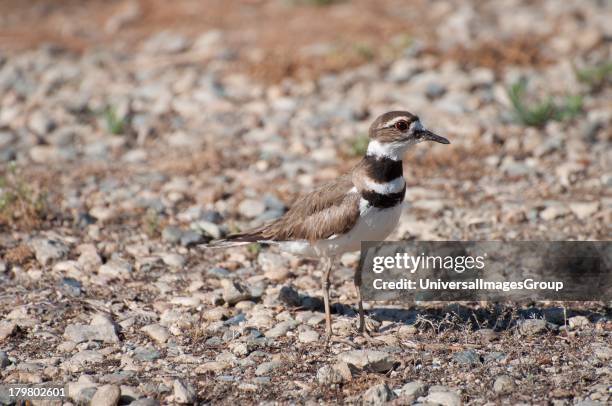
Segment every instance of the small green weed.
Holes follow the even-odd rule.
[[[587,84],[590,88],[594,89],[600,87],[605,84],[605,82],[612,79],[612,61],[608,61],[594,66],[581,69],[575,69],[575,73],[578,80],[583,83]]]
[[[369,45],[364,43],[358,43],[354,45],[354,49],[357,54],[358,55],[362,58],[367,61],[369,61],[373,60],[375,56],[375,52],[373,48]]]
[[[115,107],[109,105],[103,112],[103,117],[106,127],[107,131],[115,135],[123,134],[126,127],[126,119],[118,115]]]
[[[254,243],[247,246],[247,249],[250,254],[255,255],[259,254],[260,251],[261,253],[262,247],[259,243]]]
[[[144,220],[145,230],[146,234],[150,237],[156,237],[161,234],[160,227],[160,218],[156,210],[152,209],[148,209],[145,216]]]
[[[522,124],[530,126],[540,127],[550,120],[555,120],[559,121],[568,120],[576,116],[582,112],[583,100],[582,96],[578,95],[566,95],[563,104],[556,104],[550,96],[545,99],[528,104],[526,92],[527,82],[524,78],[510,85],[512,86],[508,89],[508,94],[514,109],[516,117]]]

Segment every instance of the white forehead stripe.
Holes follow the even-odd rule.
[[[366,178],[364,183],[368,189],[380,194],[385,194],[398,193],[402,191],[405,185],[405,181],[402,175],[388,182],[380,183],[373,181],[372,179]]]
[[[401,116],[390,120],[385,123],[384,126],[387,127],[395,125],[397,122],[402,121],[408,121],[408,123],[411,119],[410,117],[406,116]]]

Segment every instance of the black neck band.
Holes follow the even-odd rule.
[[[388,182],[397,178],[403,176],[403,166],[401,160],[397,161],[389,158],[370,155],[366,155],[364,159],[367,176],[378,183]]]

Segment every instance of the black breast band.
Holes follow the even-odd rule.
[[[401,192],[385,194],[378,193],[374,191],[370,190],[363,190],[360,195],[367,201],[369,202],[371,206],[378,208],[388,208],[393,207],[403,202],[405,196],[406,188],[406,184]]]

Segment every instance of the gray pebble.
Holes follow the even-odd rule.
[[[476,365],[481,363],[480,357],[476,351],[472,350],[463,351],[456,353],[453,357],[454,361],[460,364],[471,365]]]
[[[280,361],[272,361],[268,362],[265,362],[259,365],[254,373],[258,376],[263,376],[268,375],[283,366],[283,363]]]
[[[173,394],[175,402],[185,404],[190,403],[194,403],[197,399],[197,393],[193,386],[187,382],[180,379],[176,379],[173,384]]]
[[[182,230],[180,228],[173,226],[167,226],[163,229],[162,234],[162,240],[168,243],[175,244],[179,242],[180,241],[183,234]]]
[[[338,359],[361,370],[376,372],[386,372],[393,368],[395,361],[389,353],[375,350],[352,350],[350,351],[344,352],[338,355]]]
[[[519,325],[519,330],[522,334],[529,335],[534,335],[542,333],[547,331],[547,324],[546,320],[540,319],[526,319],[528,320],[523,320],[519,322],[518,327]]]
[[[241,215],[247,218],[255,218],[259,216],[264,213],[266,207],[265,203],[259,200],[249,199],[245,199],[239,204],[238,209]]]
[[[496,393],[505,394],[511,393],[514,389],[515,385],[514,380],[510,376],[506,375],[500,375],[494,380],[493,388]]]
[[[388,386],[384,383],[373,386],[370,388],[363,394],[362,399],[364,405],[382,405],[392,400],[395,396]]]
[[[91,406],[116,406],[118,403],[121,395],[121,391],[119,387],[115,385],[104,385],[98,388],[91,401]]]
[[[63,257],[69,253],[69,247],[59,240],[44,238],[37,238],[31,242],[31,246],[34,251],[37,260],[41,265],[45,266],[56,260],[63,258]]]

